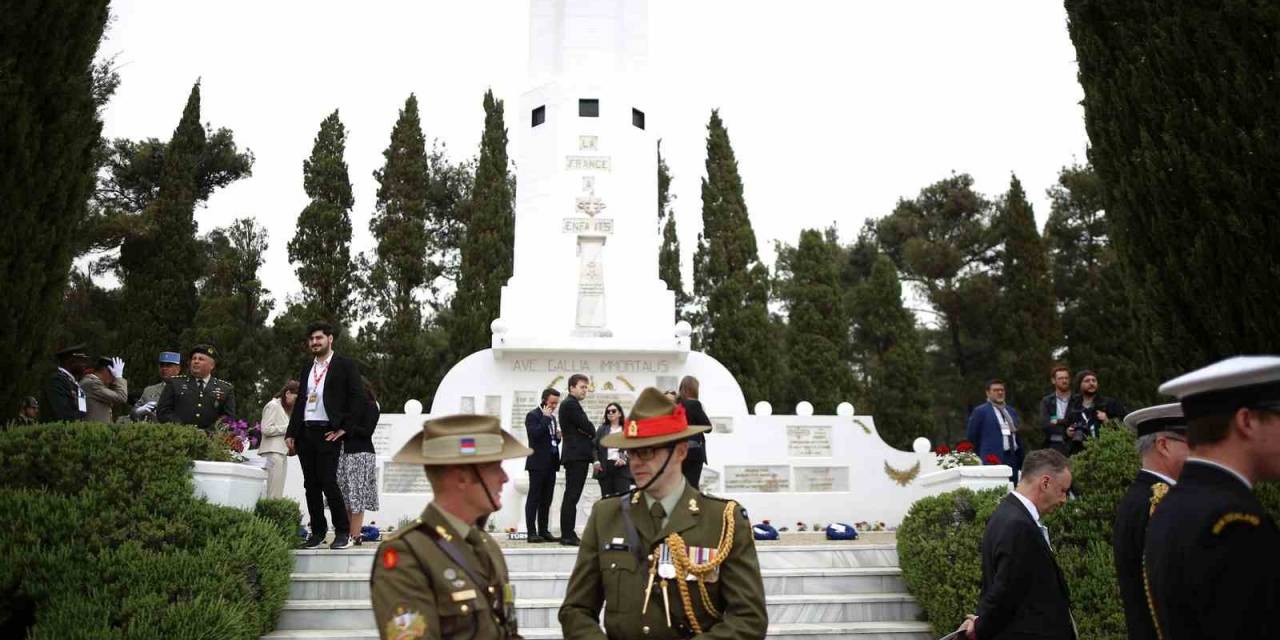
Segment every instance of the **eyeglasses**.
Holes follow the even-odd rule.
[[[664,447],[650,447],[631,449],[627,450],[628,455],[643,461],[648,461],[653,459],[658,452],[665,450],[671,450],[671,447],[662,446]]]
[[[606,410],[606,414],[617,414],[621,412],[616,409],[611,408]]]

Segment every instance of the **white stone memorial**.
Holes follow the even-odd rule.
[[[920,479],[939,470],[927,444],[910,452],[892,449],[878,436],[872,416],[859,416],[845,403],[837,416],[813,415],[809,402],[795,415],[772,415],[768,403],[760,403],[754,416],[731,372],[711,357],[690,349],[688,324],[674,322],[674,296],[658,275],[656,131],[663,119],[649,104],[647,2],[640,1],[531,0],[528,87],[508,116],[518,180],[513,274],[502,291],[500,317],[493,320],[491,348],[464,357],[444,378],[424,415],[417,404],[402,414],[383,414],[375,438],[379,460],[381,510],[365,518],[384,527],[418,515],[431,497],[420,468],[389,463],[390,456],[419,429],[425,417],[477,411],[502,417],[503,426],[524,442],[524,416],[537,406],[541,390],[550,386],[565,392],[568,376],[579,372],[590,377],[593,391],[583,406],[597,424],[607,403],[616,400],[627,411],[642,387],[673,389],[684,374],[700,379],[701,400],[715,427],[706,437],[709,463],[702,477],[703,490],[740,501],[755,522],[767,518],[781,526],[792,523],[880,521],[895,527],[914,500],[964,482],[950,478],[927,486]],[[529,483],[522,459],[503,465],[511,480],[504,491],[502,510],[490,519],[497,527],[524,530],[523,506]],[[580,530],[600,490],[589,478],[578,506]],[[286,493],[305,505],[297,459],[291,458]],[[558,479],[550,521],[556,530],[564,477]]]

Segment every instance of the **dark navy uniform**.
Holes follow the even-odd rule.
[[[1274,638],[1280,635],[1274,615],[1280,608],[1280,532],[1245,482],[1227,469],[1192,458],[1187,460],[1178,482],[1159,503],[1151,517],[1146,537],[1145,566],[1159,633],[1164,640]]]
[[[211,376],[202,386],[199,380],[188,375],[177,375],[166,382],[156,409],[158,421],[164,423],[177,423],[194,425],[209,432],[218,418],[223,418],[227,421],[234,420],[236,413],[233,387],[230,383]]]
[[[1162,497],[1171,488],[1169,483],[1147,470],[1140,470],[1117,507],[1113,536],[1113,550],[1115,566],[1130,640],[1158,640],[1148,604],[1143,578],[1142,565],[1146,534],[1154,496]]]

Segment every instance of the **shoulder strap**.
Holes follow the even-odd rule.
[[[645,550],[641,548],[639,536],[631,514],[631,500],[625,493],[619,498],[624,528],[624,534],[635,558],[638,566],[644,562]]]
[[[490,597],[485,588],[501,582],[495,574],[493,582],[482,579],[465,559],[465,557],[453,542],[444,538],[428,526],[422,528],[428,535],[429,539],[456,564],[460,567],[480,590],[478,596],[485,598],[494,614],[498,616],[502,623],[503,629],[509,626],[508,614],[505,603],[501,598],[505,598],[506,585],[502,585],[504,591],[496,596],[500,599],[496,602]],[[473,617],[478,615],[478,611],[473,611]]]

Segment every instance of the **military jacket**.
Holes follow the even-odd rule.
[[[1153,487],[1160,483],[1166,492],[1170,486],[1157,476],[1145,470],[1141,470],[1118,505],[1113,530],[1113,553],[1118,583],[1125,615],[1128,638],[1132,640],[1157,640],[1143,580],[1142,563],[1146,531],[1151,510]]]
[[[164,423],[177,423],[194,425],[208,432],[219,418],[224,418],[228,421],[235,419],[236,413],[233,386],[228,382],[211,376],[202,393],[199,389],[198,380],[188,375],[176,375],[166,382],[156,408],[157,421]]]
[[[372,606],[382,640],[400,640],[465,638],[504,639],[519,638],[514,603],[515,597],[501,549],[487,533],[477,530],[484,556],[483,560],[471,543],[459,537],[435,505],[431,503],[415,522],[382,543],[378,548],[371,576]]]
[[[653,588],[648,588],[652,556],[673,553],[663,542],[670,533],[678,533],[683,538],[687,554],[701,564],[710,559],[720,543],[728,501],[703,494],[687,485],[665,527],[658,532],[642,498],[634,499],[638,494],[607,498],[596,503],[586,526],[559,618],[565,638],[658,639],[694,637],[675,578],[667,580],[665,604],[661,578],[655,578]],[[765,637],[767,622],[764,589],[750,526],[744,509],[736,508],[731,516],[734,524],[728,555],[705,583],[709,598],[719,616],[713,616],[704,603],[696,580],[686,580],[694,613],[703,631],[699,638],[745,639]],[[633,501],[627,505],[637,539],[631,541],[623,514],[624,500]],[[601,607],[604,611],[604,631],[599,625]],[[646,589],[650,592],[646,608]]]
[[[1176,486],[1159,502],[1148,524],[1144,561],[1159,632],[1165,640],[1202,640],[1276,637],[1275,612],[1280,609],[1280,532],[1249,487],[1232,473],[1212,465],[1188,459]]]

